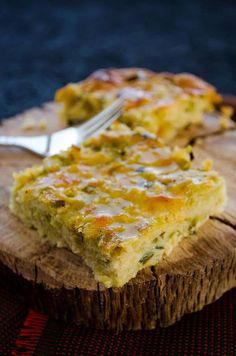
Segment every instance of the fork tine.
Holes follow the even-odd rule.
[[[77,145],[83,142],[87,138],[97,133],[106,128],[121,115],[124,99],[118,99],[110,105],[100,113],[90,120],[84,124],[79,127],[72,127],[61,130],[48,135],[35,136],[31,137],[23,137],[0,136],[0,145],[17,146],[35,153],[43,157],[51,155],[56,154],[62,150],[66,150],[73,144]]]
[[[82,134],[87,135],[91,132],[93,132],[97,130],[102,126],[104,125],[108,125],[105,127],[108,127],[111,122],[115,120],[113,118],[115,115],[117,119],[121,114],[121,109],[115,110],[112,114],[102,117],[102,119],[98,120],[92,125],[88,127],[82,129],[81,132]]]
[[[48,152],[46,154],[47,156],[58,153],[59,151],[68,149],[72,144],[77,145],[81,144],[84,140],[106,128],[121,115],[122,110],[121,101],[115,104],[115,110],[112,111],[112,115],[110,114],[111,110],[106,110],[109,114],[104,115],[104,111],[102,111],[99,120],[98,120],[96,116],[96,124],[93,125],[82,129],[82,126],[84,127],[84,125],[78,127],[72,127],[56,132],[51,135],[51,138]],[[114,104],[113,107],[114,109]]]
[[[124,101],[123,99],[119,98],[114,102],[97,115],[85,123],[81,125],[80,125],[79,129],[85,131],[91,127],[95,128],[96,126],[100,126],[100,122],[104,122],[105,121],[122,109]]]
[[[111,125],[111,123],[115,121],[118,117],[119,118],[122,112],[122,110],[120,109],[106,120],[104,121],[99,121],[99,125],[91,127],[84,132],[84,139],[98,133],[103,130],[104,130]]]

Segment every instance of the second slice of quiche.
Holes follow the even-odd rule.
[[[142,127],[155,134],[166,142],[169,142],[173,137],[177,136],[182,129],[189,125],[202,123],[204,113],[214,110],[215,106],[221,99],[220,95],[216,92],[215,88],[201,79],[191,74],[183,73],[179,74],[163,73],[157,73],[146,69],[138,68],[130,68],[126,69],[105,69],[96,71],[86,79],[78,83],[71,83],[58,90],[55,97],[56,100],[64,105],[60,115],[67,124],[75,124],[81,121],[89,119],[100,111],[120,95],[124,95],[126,99],[124,110],[120,120],[131,128]]]
[[[164,146],[151,134],[141,131],[132,131],[116,123],[111,131],[107,131],[90,140],[81,147],[73,147],[67,151],[44,160],[41,166],[35,166],[16,175],[11,200],[11,210],[28,226],[37,229],[41,237],[56,246],[69,248],[76,254],[80,255],[93,271],[96,279],[107,287],[121,287],[145,267],[155,265],[163,256],[168,255],[175,246],[186,236],[190,235],[211,216],[221,211],[225,201],[225,182],[215,171],[191,168],[189,149],[171,149]]]

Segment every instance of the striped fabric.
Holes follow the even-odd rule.
[[[149,331],[124,332],[117,334],[111,331],[101,331],[89,329],[53,320],[42,314],[28,308],[0,281],[0,355],[26,356],[31,355],[45,356],[50,355],[115,355],[162,355],[195,356],[210,355],[214,356],[221,355],[236,355],[236,288],[230,291],[212,305],[207,306],[200,312],[187,315],[179,322],[174,325],[164,329],[159,328]]]

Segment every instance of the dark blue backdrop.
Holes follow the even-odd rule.
[[[70,81],[77,81],[99,67],[118,66],[144,66],[160,71],[188,71],[198,74],[214,84],[224,93],[236,93],[235,50],[236,26],[236,1],[201,0],[157,1],[95,1],[91,0],[83,1],[13,1],[0,1],[0,117],[10,116],[26,108],[52,99],[54,91],[62,85]]]

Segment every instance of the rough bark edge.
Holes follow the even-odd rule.
[[[174,275],[165,274],[157,275],[153,267],[152,271],[155,279],[139,285],[127,285],[120,289],[112,289],[100,290],[98,284],[98,290],[90,291],[76,288],[72,289],[49,289],[40,284],[28,281],[8,268],[0,262],[0,274],[11,287],[12,292],[16,294],[31,307],[54,318],[76,323],[76,324],[97,329],[121,331],[126,330],[153,329],[157,326],[166,327],[178,321],[185,314],[201,310],[204,306],[213,302],[223,295],[226,291],[236,286],[236,253],[233,249],[223,260],[215,260],[201,270],[192,271],[183,275],[178,274]]]

